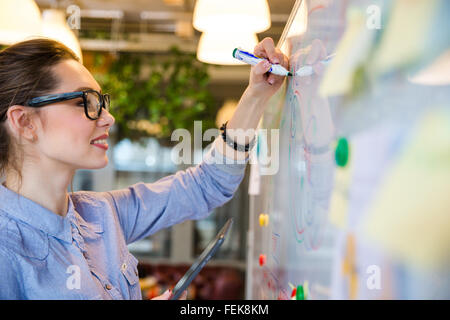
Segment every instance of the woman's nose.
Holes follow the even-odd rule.
[[[100,117],[97,121],[97,125],[100,126],[106,126],[111,127],[115,122],[115,118],[105,109],[103,109]]]

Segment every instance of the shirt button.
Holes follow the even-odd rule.
[[[127,264],[125,263],[123,263],[121,267],[122,271],[125,271],[127,268]]]
[[[113,287],[109,284],[106,284],[105,287],[107,290],[111,290],[112,288]]]

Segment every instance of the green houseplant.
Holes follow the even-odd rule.
[[[202,130],[215,127],[214,121],[216,112],[215,103],[208,89],[209,79],[206,65],[198,61],[194,54],[184,53],[174,47],[163,59],[157,59],[148,55],[135,53],[122,53],[110,63],[104,54],[96,53],[94,61],[94,76],[98,80],[104,91],[111,94],[111,113],[115,116],[117,129],[116,136],[117,141],[127,138],[133,141],[138,141],[142,142],[145,137],[157,137],[162,145],[171,145],[176,142],[169,141],[173,130],[180,128],[188,129],[193,135],[194,121],[202,120]]]

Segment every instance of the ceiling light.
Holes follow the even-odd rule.
[[[41,17],[39,9],[34,0],[0,0],[0,43],[8,45],[24,40],[36,34],[36,30],[40,30],[41,24]]]
[[[194,10],[193,19],[194,28],[200,31],[207,32],[215,30],[224,31],[234,29],[256,33],[261,32],[268,29],[271,25],[270,12],[267,0],[197,0]]]
[[[82,62],[82,54],[79,42],[76,36],[72,30],[68,26],[66,22],[66,17],[64,12],[59,10],[53,9],[48,9],[43,11],[42,18],[42,35],[62,43],[72,50],[80,59]]]
[[[228,65],[243,65],[244,63],[232,57],[232,53],[235,48],[240,47],[253,53],[253,48],[257,45],[258,39],[255,33],[235,32],[204,32],[200,38],[197,53],[197,57],[200,61],[213,64]]]

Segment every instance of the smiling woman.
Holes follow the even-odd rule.
[[[138,261],[129,253],[127,245],[177,223],[204,218],[217,207],[229,201],[243,179],[248,153],[236,148],[229,135],[217,137],[212,148],[207,152],[200,164],[166,177],[154,183],[141,182],[124,189],[105,192],[80,191],[69,194],[67,189],[77,169],[98,169],[107,166],[108,134],[115,120],[108,110],[109,98],[91,74],[68,48],[57,42],[46,39],[36,39],[19,43],[0,51],[0,178],[6,177],[0,186],[0,299],[141,299],[137,268]],[[283,79],[266,75],[269,65],[265,63],[252,68],[250,83],[239,104],[234,117],[228,123],[228,132],[255,129],[268,99],[281,85]],[[264,56],[287,65],[287,59],[275,50],[272,39],[263,41],[258,49]],[[235,135],[239,143],[251,137]],[[158,297],[164,299],[170,298],[170,292]]]

